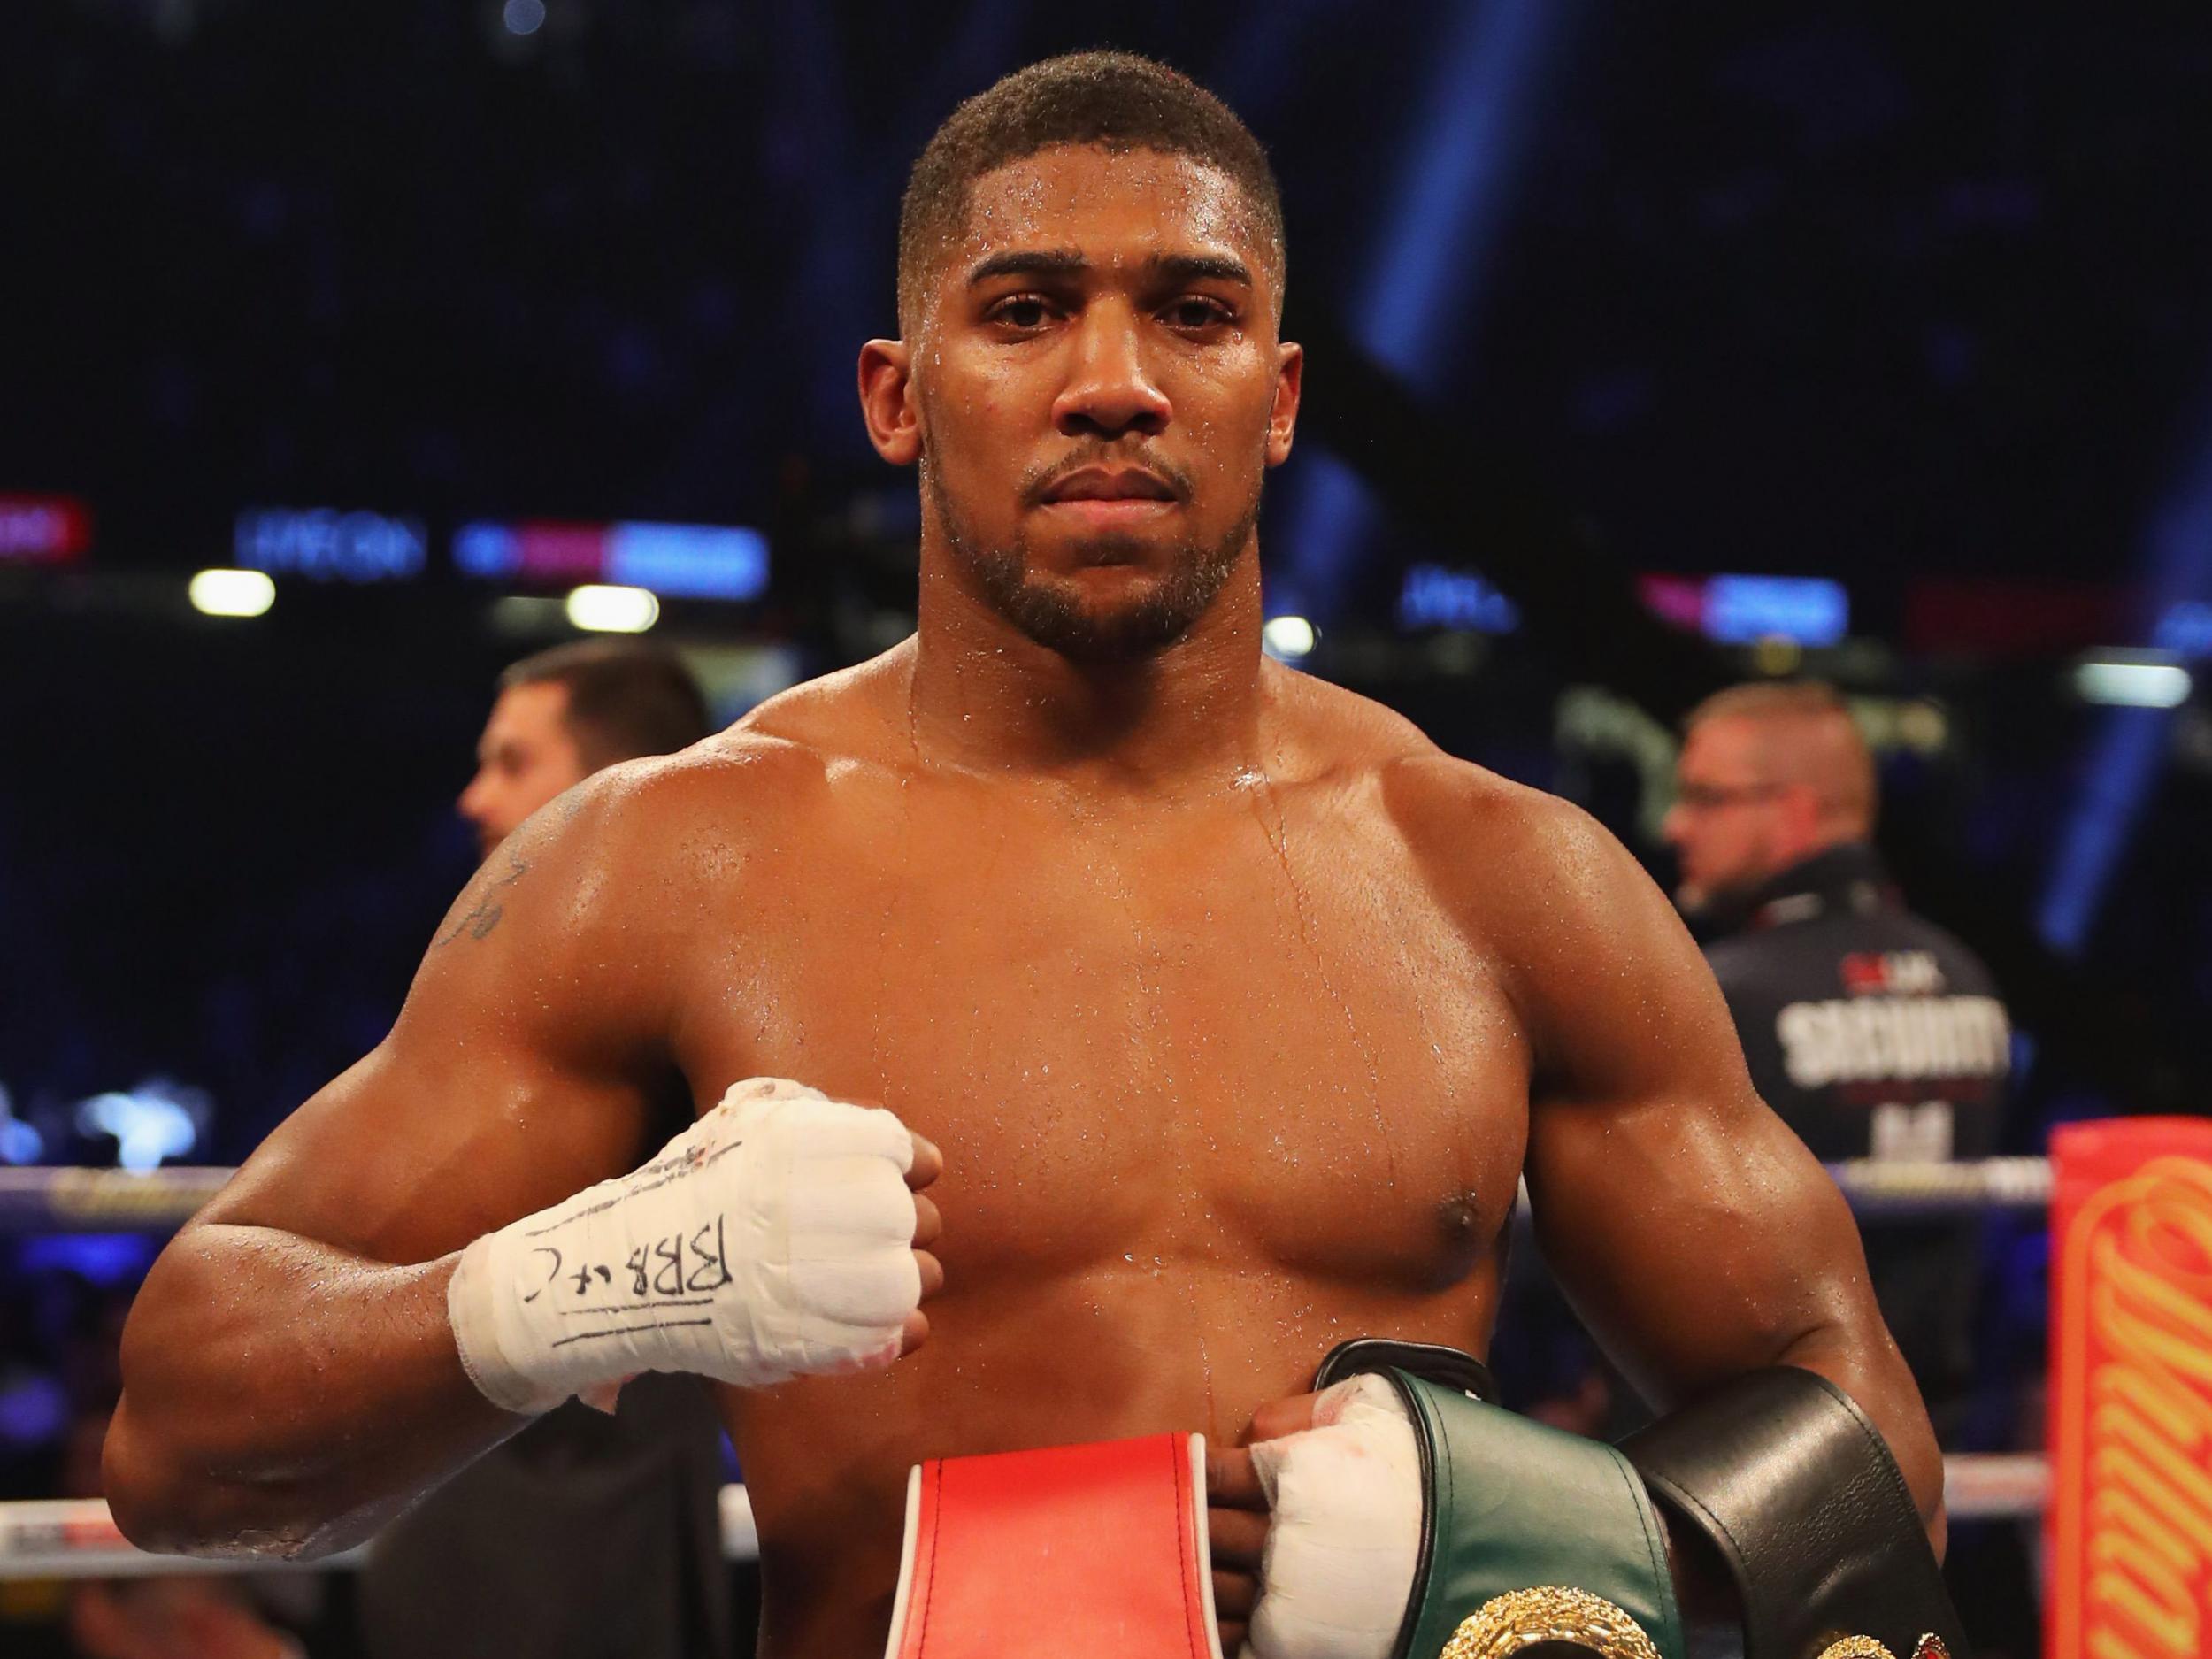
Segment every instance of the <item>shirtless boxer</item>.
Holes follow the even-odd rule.
[[[683,757],[613,768],[522,828],[457,902],[388,1041],[282,1125],[155,1266],[129,1328],[107,1486],[126,1532],[157,1549],[310,1554],[344,1546],[504,1433],[525,1409],[651,1366],[718,1375],[761,1532],[764,1655],[873,1658],[887,1628],[908,1468],[918,1459],[1194,1428],[1224,1447],[1304,1392],[1324,1352],[1355,1334],[1485,1347],[1517,1179],[1525,1172],[1549,1261],[1611,1354],[1660,1406],[1778,1361],[1832,1379],[1880,1425],[1929,1528],[1940,1527],[1940,1463],[1912,1386],[1867,1295],[1857,1234],[1837,1190],[1751,1091],[1722,999],[1669,904],[1623,849],[1576,809],[1444,756],[1389,710],[1263,660],[1256,513],[1263,472],[1290,453],[1302,358],[1278,334],[1286,264],[1273,182],[1256,142],[1210,96],[1141,59],[1093,54],[1036,65],[962,107],[918,163],[901,224],[900,338],[866,345],[858,378],[868,432],[887,460],[921,468],[919,631],[884,657],[790,692]],[[1248,1454],[1224,1454],[1210,1471],[1224,1632],[1233,1644],[1249,1607],[1258,1528]],[[562,1348],[541,1292],[555,1248],[625,1333]],[[563,1201],[638,1164],[651,1100],[685,1090],[702,1121],[643,1174]],[[644,1330],[618,1313],[629,1266],[694,1304]],[[664,1219],[668,1260],[622,1253]],[[726,1179],[719,1211],[676,1201]],[[813,1242],[777,1248],[793,1215]]]

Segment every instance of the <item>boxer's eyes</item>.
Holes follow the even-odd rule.
[[[1043,326],[1051,318],[1051,306],[1042,296],[1032,294],[1018,294],[997,302],[986,313],[987,320],[1018,333],[1033,333]]]
[[[1238,319],[1235,311],[1225,303],[1210,296],[1194,294],[1179,296],[1159,314],[1170,326],[1187,333],[1202,333],[1234,325]]]
[[[1239,319],[1235,310],[1221,300],[1209,295],[1191,294],[1177,297],[1156,313],[1161,322],[1180,333],[1198,335],[1236,325]],[[1027,293],[1009,296],[993,303],[985,312],[986,322],[1018,334],[1036,334],[1062,314],[1053,302],[1040,294]]]

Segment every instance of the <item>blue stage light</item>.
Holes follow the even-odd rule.
[[[111,1136],[117,1142],[117,1164],[125,1170],[145,1171],[157,1167],[164,1160],[191,1151],[209,1112],[207,1098],[201,1091],[181,1088],[162,1079],[149,1079],[130,1090],[99,1094],[80,1103],[74,1115],[75,1126],[82,1134]]]
[[[1828,579],[1724,574],[1712,577],[1705,587],[1702,626],[1707,636],[1720,643],[1748,644],[1769,639],[1784,639],[1809,649],[1838,645],[1848,634],[1849,598],[1842,585]]]
[[[455,534],[452,550],[455,565],[464,575],[481,580],[500,580],[514,576],[521,568],[520,540],[511,526],[490,522],[475,522],[464,525]]]
[[[758,598],[767,588],[770,575],[768,540],[762,532],[745,527],[630,522],[610,526],[603,572],[608,582],[648,588],[666,596],[745,601]]]
[[[1519,175],[1548,61],[1572,8],[1551,0],[1462,0],[1426,61],[1429,72],[1409,144],[1376,237],[1373,260],[1350,329],[1363,349],[1419,390],[1433,393],[1462,363],[1460,348],[1479,313],[1493,247]],[[1304,475],[1279,521],[1287,572],[1325,624],[1340,605],[1375,505],[1364,485],[1335,457],[1308,457],[1300,465]]]
[[[2037,921],[2045,941],[2062,954],[2075,955],[2086,944],[2101,901],[2165,765],[2173,717],[2172,706],[2112,707],[2102,718],[2082,769],[2078,796],[2060,837]],[[2212,411],[2207,411],[2193,465],[2154,520],[2147,549],[2144,636],[2161,643],[2193,627],[2196,616],[2212,603]]]
[[[2212,659],[2212,603],[2196,600],[2184,600],[2170,605],[2159,617],[2151,636],[2154,648],[2184,660]]]
[[[325,507],[310,509],[262,508],[241,512],[234,526],[234,550],[238,566],[273,574],[299,574],[316,580],[366,582],[408,580],[420,575],[427,560],[427,534],[420,521],[411,518]]]
[[[1433,627],[1498,634],[1510,634],[1520,626],[1519,607],[1478,574],[1425,563],[1409,568],[1402,584],[1397,607],[1398,626],[1409,630]]]

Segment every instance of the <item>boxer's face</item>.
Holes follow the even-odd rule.
[[[1684,909],[1695,912],[1719,900],[1746,893],[1795,860],[1785,845],[1787,828],[1785,797],[1792,787],[1770,781],[1763,748],[1765,735],[1753,721],[1723,717],[1701,722],[1688,733],[1678,762],[1677,800],[1664,821],[1664,835],[1678,853],[1681,880],[1677,895]]]
[[[557,681],[517,685],[500,693],[478,745],[479,769],[458,800],[459,811],[474,826],[483,855],[488,858],[503,839],[540,807],[588,775],[589,771],[566,723],[567,689]]]
[[[1288,456],[1299,383],[1299,349],[1278,340],[1278,265],[1239,185],[1207,165],[1152,151],[1061,146],[986,173],[972,185],[966,232],[941,257],[904,352],[926,514],[964,585],[1033,639],[1078,660],[1119,660],[1154,652],[1179,640],[1213,600],[1238,560],[1250,553],[1263,472]]]

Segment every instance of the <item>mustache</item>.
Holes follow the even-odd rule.
[[[1020,480],[1020,495],[1025,506],[1041,506],[1047,493],[1065,478],[1086,468],[1140,467],[1158,476],[1168,484],[1179,502],[1190,500],[1194,484],[1188,473],[1142,442],[1131,444],[1117,441],[1087,442],[1055,463],[1028,469]]]

